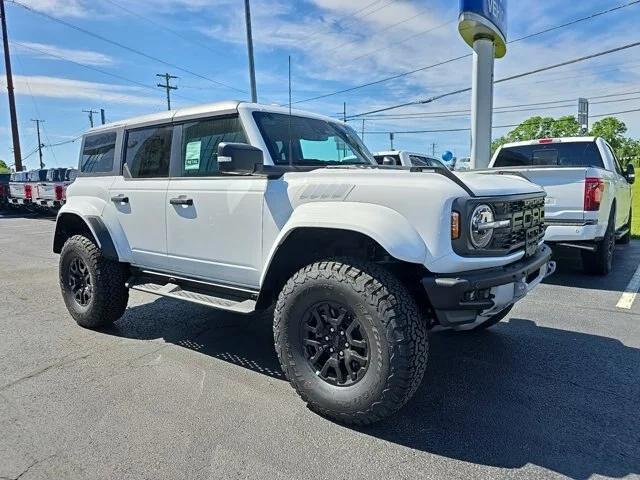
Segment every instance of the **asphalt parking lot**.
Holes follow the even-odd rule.
[[[0,217],[0,478],[25,480],[38,478],[261,479],[292,478],[544,478],[637,477],[640,473],[640,298],[628,310],[615,307],[640,262],[640,240],[617,250],[615,274],[603,279],[582,275],[576,256],[564,251],[558,272],[515,308],[510,317],[492,330],[479,334],[434,333],[431,337],[431,359],[425,379],[415,398],[396,416],[372,427],[353,429],[329,422],[308,410],[282,376],[273,348],[269,321],[249,319],[134,292],[125,316],[107,331],[95,332],[77,327],[63,305],[57,282],[57,256],[50,252],[54,219]]]

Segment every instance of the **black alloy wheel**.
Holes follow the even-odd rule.
[[[318,377],[330,384],[336,386],[351,386],[363,378],[369,365],[369,341],[365,330],[351,310],[346,306],[336,302],[324,302],[312,306],[305,315],[302,341],[305,353],[305,357]]]
[[[70,261],[66,276],[67,283],[72,293],[75,300],[80,306],[85,307],[90,304],[93,294],[93,282],[91,276],[90,270],[80,257],[75,257]]]

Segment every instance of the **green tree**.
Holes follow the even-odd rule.
[[[0,161],[0,173],[10,173],[10,170],[7,165],[5,161],[1,160]]]
[[[624,135],[626,134],[627,130],[626,124],[614,117],[606,117],[593,124],[591,135],[604,138],[619,155],[622,156],[620,151],[626,140]]]
[[[492,142],[492,149],[494,153],[497,148],[506,143],[531,140],[552,137],[565,137],[578,136],[581,131],[581,127],[574,116],[564,116],[557,119],[550,117],[535,116],[527,119],[506,135],[497,139]]]

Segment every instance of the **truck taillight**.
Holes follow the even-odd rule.
[[[64,199],[64,189],[62,185],[56,185],[55,188],[55,196],[56,200],[61,201]]]
[[[587,177],[585,180],[584,203],[584,211],[597,211],[599,210],[605,188],[605,185],[603,180],[599,178],[593,178]]]
[[[32,199],[32,186],[30,185],[24,185],[24,190],[25,198],[28,199]]]

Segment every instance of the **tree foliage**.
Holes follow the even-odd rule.
[[[5,161],[1,160],[0,161],[0,173],[10,173],[10,170]]]
[[[617,152],[623,145],[627,139],[625,137],[627,130],[626,124],[614,117],[607,117],[594,123],[590,135],[604,138],[611,146]]]
[[[492,142],[492,151],[494,152],[502,145],[507,143],[545,138],[570,137],[581,135],[581,127],[574,116],[565,116],[555,119],[548,117],[535,116],[524,121],[513,130]],[[640,141],[624,136],[627,132],[627,127],[625,123],[614,117],[606,117],[593,124],[590,135],[604,138],[612,147],[623,164],[632,162],[640,166]]]
[[[581,127],[574,116],[564,116],[557,119],[550,117],[544,117],[536,116],[528,119],[523,122],[508,134],[493,141],[492,146],[493,151],[505,143],[517,142],[552,137],[565,137],[576,136],[580,134]]]

